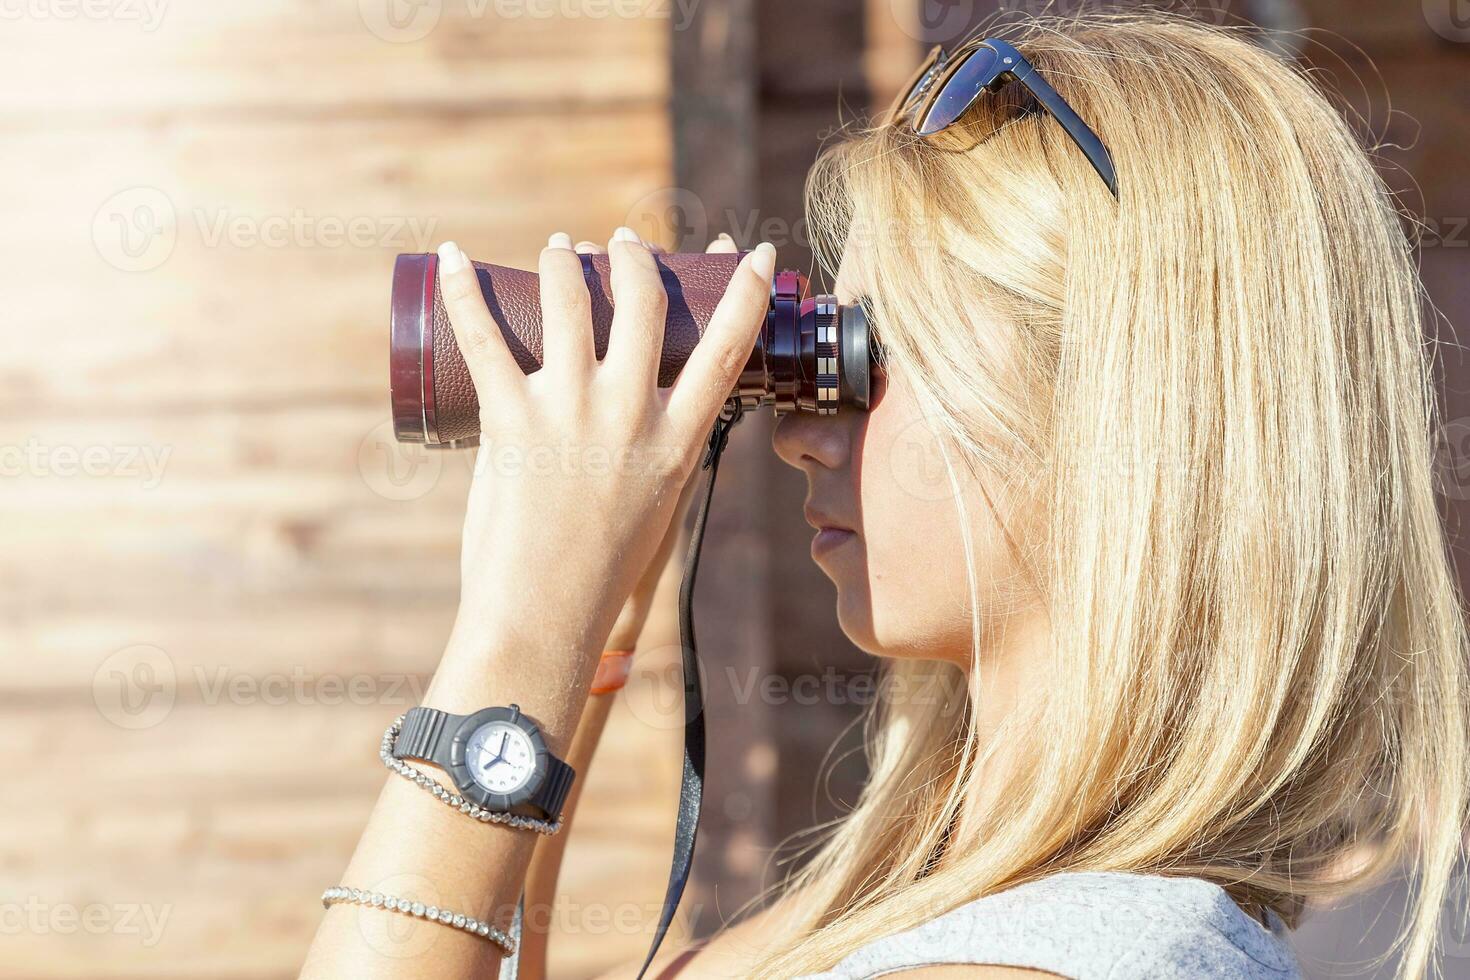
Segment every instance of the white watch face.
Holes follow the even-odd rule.
[[[535,770],[535,752],[531,740],[521,728],[504,721],[494,721],[482,726],[473,733],[468,742],[464,759],[475,782],[488,791],[499,794],[512,793],[527,784]]]

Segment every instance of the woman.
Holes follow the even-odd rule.
[[[1403,935],[1403,976],[1426,971],[1460,851],[1467,804],[1466,639],[1432,484],[1434,424],[1415,270],[1391,200],[1351,131],[1305,76],[1231,31],[1155,14],[1030,21],[1004,34],[1107,147],[1101,164],[1053,112],[1019,112],[1022,85],[979,93],[942,132],[920,133],[934,76],[892,113],[825,152],[808,183],[812,223],[843,302],[864,301],[884,352],[871,412],[782,419],[774,448],[808,477],[814,558],[837,586],[840,626],[893,680],[871,716],[871,776],[860,801],[770,907],[695,949],[661,955],[666,976],[1001,978],[1037,976],[1298,976],[1285,936],[1313,897],[1358,888],[1391,868],[1411,871],[1418,893]],[[581,269],[567,236],[554,236],[541,258],[546,368],[521,377],[456,247],[442,250],[441,282],[478,387],[496,389],[482,420],[488,445],[585,445],[632,453],[638,465],[476,475],[466,521],[461,612],[425,705],[460,714],[515,700],[537,719],[551,752],[584,769],[608,699],[589,693],[602,649],[631,647],[707,430],[753,340],[775,261],[768,245],[745,258],[708,332],[672,390],[653,386],[665,302],[647,249],[625,230],[610,245],[617,316],[605,361],[594,361]],[[538,846],[527,897],[545,903],[561,839],[465,819],[407,780],[390,779],[343,881],[352,888],[416,882],[504,925]],[[499,946],[452,928],[416,956],[388,957],[364,939],[388,913],[333,904],[306,964],[306,976],[491,976]],[[900,449],[922,435],[943,456],[948,492],[917,492]],[[530,935],[521,973],[539,970]]]

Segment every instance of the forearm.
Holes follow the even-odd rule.
[[[471,819],[406,780],[390,774],[340,884],[432,904],[480,919],[508,931],[538,836],[535,832]],[[492,704],[516,703],[537,722],[551,753],[566,759],[586,703],[596,656],[587,652],[554,665],[536,660],[551,654],[501,642],[462,617],[425,698],[425,704],[457,714],[468,714]],[[410,935],[396,913],[339,904],[327,910],[303,968],[302,977],[439,977],[492,976],[501,955],[493,942],[444,925],[414,921]],[[365,751],[370,750],[373,734],[364,732]]]

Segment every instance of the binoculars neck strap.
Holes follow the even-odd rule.
[[[702,803],[706,750],[701,665],[697,653],[692,612],[693,593],[706,523],[720,460],[731,428],[744,416],[738,400],[719,416],[712,430],[701,468],[710,471],[692,530],[679,597],[679,619],[681,639],[685,729],[683,765],[670,874],[660,919],[647,956],[638,974],[639,980],[645,976],[673,919],[689,877]],[[517,980],[518,954],[502,959],[499,980]],[[517,907],[510,932],[519,948],[524,902],[523,894]]]

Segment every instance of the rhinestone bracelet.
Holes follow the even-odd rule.
[[[393,756],[393,748],[406,716],[400,715],[385,731],[380,747],[380,758],[385,767],[422,788],[447,805],[479,821],[499,823],[520,829],[530,829],[545,835],[553,835],[561,830],[562,820],[548,821],[522,815],[487,810],[455,793],[421,770]]]
[[[338,886],[326,890],[321,897],[324,908],[329,908],[333,905],[347,903],[382,909],[445,924],[493,942],[508,956],[515,956],[517,943],[510,935],[486,922],[446,909],[370,891]]]

